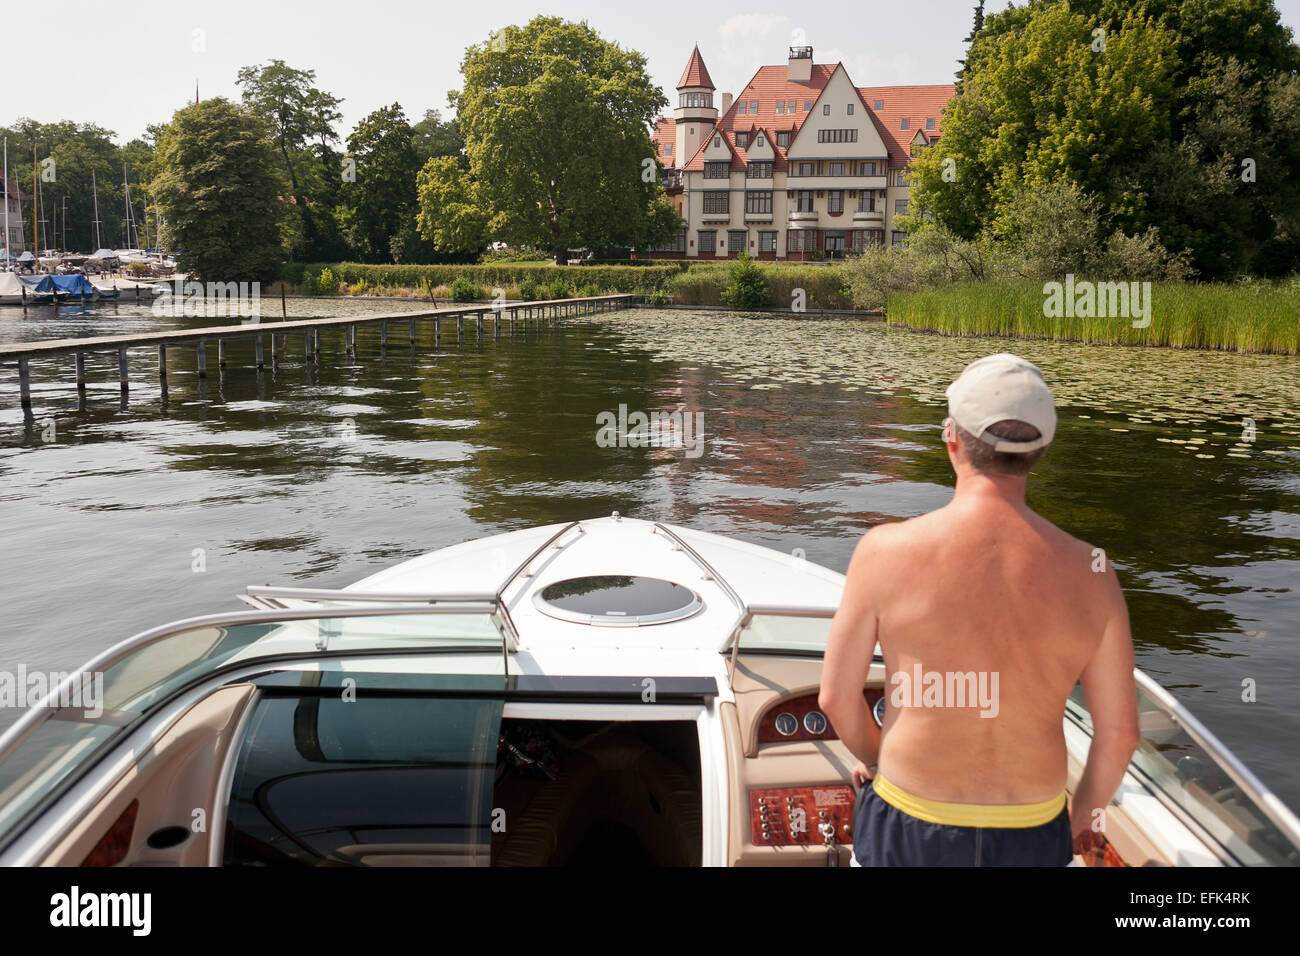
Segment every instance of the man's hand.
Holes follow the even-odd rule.
[[[876,770],[875,766],[868,767],[865,763],[860,761],[855,767],[852,773],[853,782],[855,787],[859,790],[863,789],[874,777]]]

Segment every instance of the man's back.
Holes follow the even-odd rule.
[[[871,561],[862,566],[887,671],[886,714],[878,769],[890,782],[917,796],[939,801],[984,804],[1026,804],[1050,799],[1060,793],[1067,779],[1062,719],[1066,698],[1097,649],[1115,605],[1113,577],[1093,570],[1098,565],[1091,548],[1020,505],[992,495],[958,501],[924,516],[872,531]]]

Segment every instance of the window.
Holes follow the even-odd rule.
[[[873,106],[876,111],[883,110],[884,105],[882,100],[875,100]]]
[[[700,252],[716,252],[716,231],[712,230],[702,230],[698,232],[698,247]]]
[[[651,251],[658,252],[685,252],[686,231],[682,230],[677,232],[673,239],[669,240],[667,244],[653,248]]]
[[[935,128],[935,122],[934,118],[927,118],[925,128],[928,131],[933,131]]]
[[[895,169],[894,185],[899,186],[910,186],[910,180],[908,179],[906,169]]]
[[[711,161],[705,163],[705,179],[724,179],[728,178],[730,165],[729,161]]]
[[[873,176],[877,175],[876,168],[876,163],[873,161],[866,161],[861,163],[860,170],[860,175],[865,176]]]
[[[813,251],[818,248],[817,238],[818,230],[787,230],[787,251],[793,253],[804,253]]]
[[[747,101],[738,101],[737,110],[737,114],[745,114],[747,111]]]
[[[758,110],[758,100],[750,100],[750,114],[757,114]]]
[[[671,156],[672,154],[673,145],[670,143],[665,143],[663,147],[663,155],[667,156]]]
[[[854,111],[854,104],[850,103],[847,106],[847,115],[853,115]]]
[[[824,104],[823,109],[823,115],[829,116],[831,109],[830,104]]]
[[[906,215],[908,211],[908,206],[909,200],[905,199],[896,199],[895,204],[895,215]]]
[[[746,214],[772,214],[772,191],[747,191],[745,210]]]
[[[857,142],[857,129],[823,129],[818,131],[818,143],[852,143]]]
[[[828,212],[833,213],[843,213],[843,190],[832,190],[828,192]]]
[[[793,115],[796,111],[797,101],[793,100],[787,101],[787,113]]]
[[[728,232],[728,240],[727,251],[730,253],[737,253],[745,251],[745,246],[747,235],[746,231],[740,231],[732,230]]]
[[[777,249],[777,232],[773,231],[763,231],[758,233],[758,251],[761,253],[775,253]]]
[[[735,135],[736,146],[740,148],[746,148],[748,144],[748,138],[749,136],[748,132],[737,132]]]
[[[859,194],[857,207],[857,211],[862,212],[875,212],[875,192],[872,190],[861,190]]]
[[[722,145],[721,136],[714,136],[713,147],[719,147]]]
[[[789,132],[777,132],[777,145],[781,148],[786,148],[789,144]]]
[[[761,132],[757,134],[755,141],[755,145],[759,147],[764,147],[764,140]]]
[[[712,108],[712,93],[704,93],[696,92],[694,93],[684,93],[680,95],[679,105],[683,108]]]
[[[828,175],[834,177],[845,176],[845,163],[841,162],[832,162],[828,164]]]
[[[900,119],[900,130],[909,130],[909,120],[906,116]]]
[[[747,168],[747,178],[758,179],[772,179],[773,162],[750,162]]]
[[[899,231],[892,231],[891,244],[894,247],[901,247],[903,244],[907,234]]]
[[[778,114],[783,114],[785,105],[784,101],[779,101],[779,99],[776,103],[775,112]]]
[[[703,214],[725,214],[729,212],[728,191],[705,191],[703,201]]]
[[[813,197],[813,191],[809,190],[802,190],[798,192],[797,203],[797,212],[814,212]]]
[[[815,175],[814,168],[815,163],[809,162],[800,162],[798,165],[798,176],[811,176]]]
[[[813,101],[809,100],[805,100],[803,109],[806,113],[811,110],[813,105]]]

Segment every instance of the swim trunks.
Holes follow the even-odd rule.
[[[983,805],[940,802],[917,797],[893,785],[877,773],[870,786],[862,788],[855,810],[853,865],[866,866],[1067,866],[1073,859],[1069,816],[1064,794],[1042,803],[1018,805]]]

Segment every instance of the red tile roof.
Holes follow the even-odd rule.
[[[753,133],[760,128],[765,132],[774,152],[774,171],[787,170],[786,148],[777,145],[777,133],[789,131],[790,142],[808,114],[804,107],[806,102],[817,100],[839,64],[813,64],[808,82],[790,82],[786,63],[760,68],[689,159],[673,156],[674,164],[688,170],[704,170],[703,153],[716,134],[721,133],[732,154],[731,169],[741,171],[747,164],[746,149],[736,146],[735,133],[743,132]],[[925,86],[902,86],[857,88],[862,100],[887,149],[890,167],[901,168],[910,162],[912,141],[919,130],[931,142],[939,138],[942,111],[955,92],[954,84]],[[777,102],[787,105],[795,100],[796,112],[776,112]],[[926,119],[934,119],[935,130],[925,130]],[[905,116],[909,121],[909,130],[900,130],[901,121]],[[758,112],[749,111],[748,104],[757,100]],[[741,103],[746,104],[746,113],[738,112]],[[880,110],[874,109],[877,101],[883,102]],[[698,52],[698,46],[692,56],[693,63]]]
[[[671,117],[661,117],[656,120],[652,138],[656,151],[656,156],[661,164],[666,167],[675,167],[681,158],[674,155],[665,155],[664,145],[674,146],[675,142],[675,119]]]
[[[685,87],[702,87],[712,90],[714,87],[697,45],[696,44],[678,85],[678,89]]]
[[[11,200],[16,198],[21,201],[28,201],[29,195],[23,193],[17,182],[11,180],[8,184],[8,195]],[[0,172],[0,199],[4,194],[4,188],[5,176]]]
[[[956,88],[952,83],[927,86],[859,87],[859,92],[869,108],[877,129],[888,148],[891,167],[904,167],[910,161],[912,141],[919,130],[930,143],[939,138],[942,124],[942,111],[954,94]],[[926,130],[926,119],[934,119],[934,130]],[[904,117],[909,120],[909,129],[901,130],[901,121]],[[875,102],[882,102],[882,109],[875,109]]]

